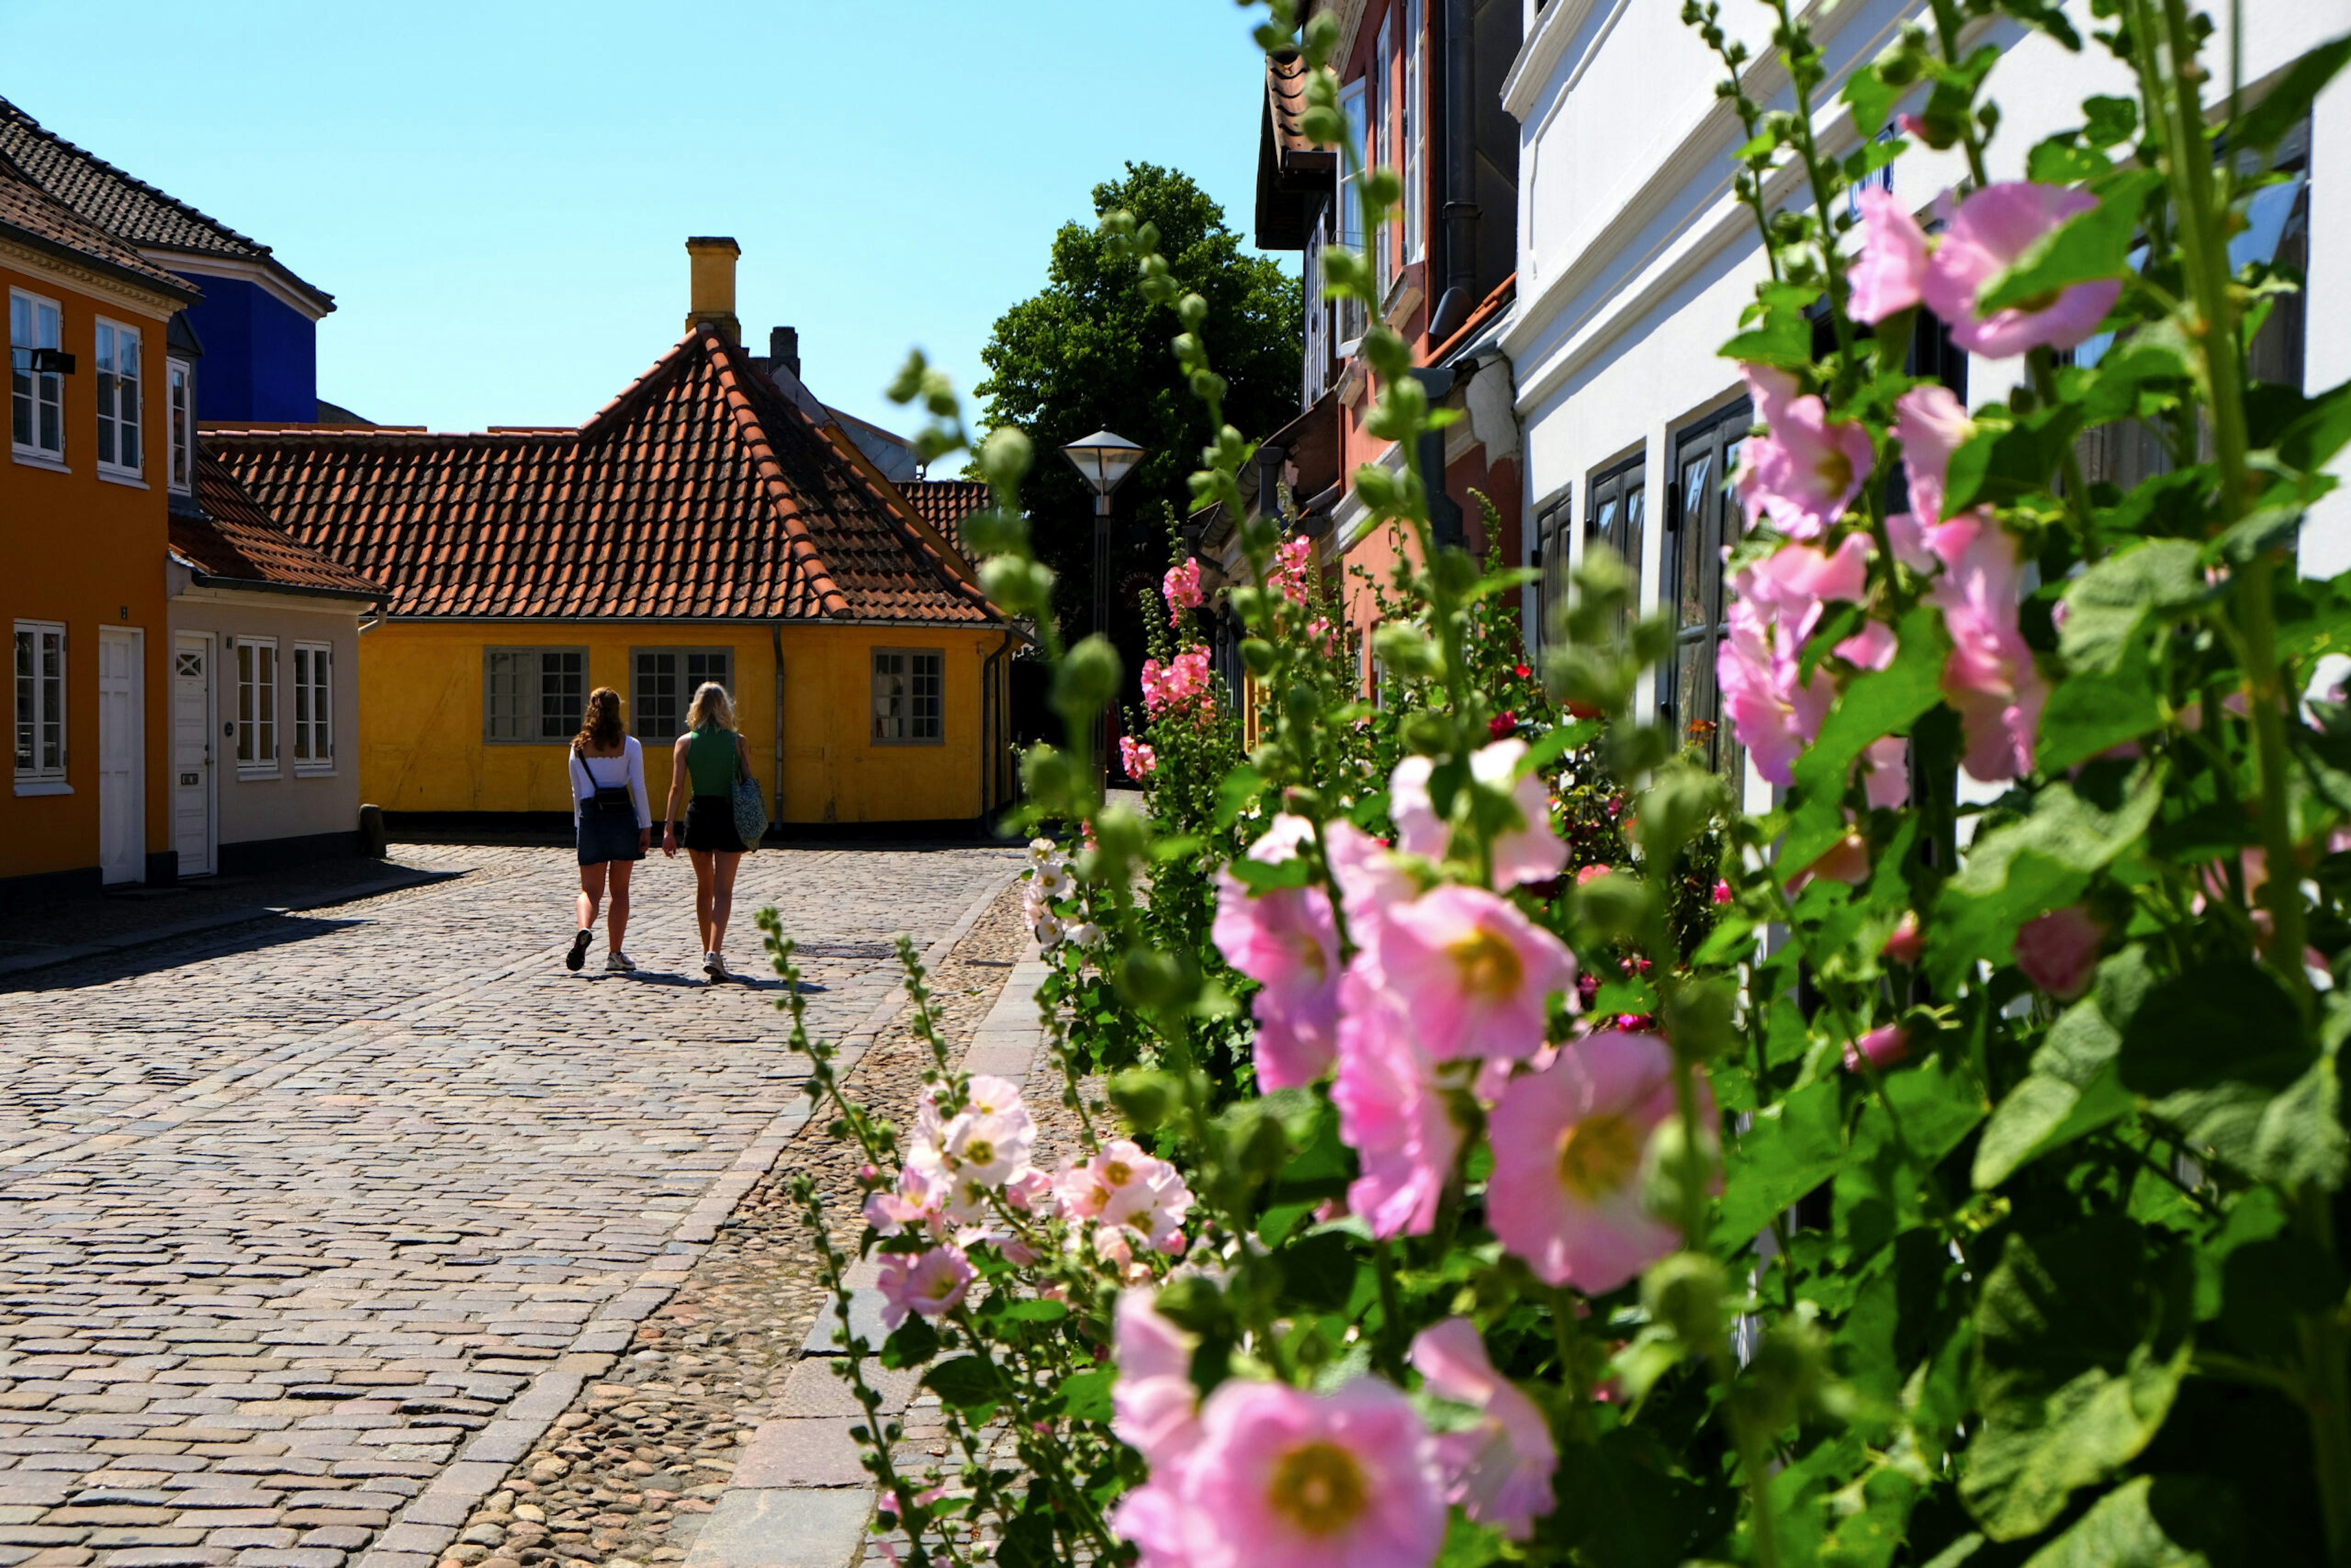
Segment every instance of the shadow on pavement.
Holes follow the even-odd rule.
[[[287,913],[260,915],[250,920],[180,937],[162,939],[116,952],[104,952],[0,977],[0,993],[69,990],[106,985],[172,969],[187,963],[263,951],[370,923],[364,918],[332,918]]]

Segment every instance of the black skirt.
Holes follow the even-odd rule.
[[[622,811],[602,810],[592,799],[582,805],[578,821],[577,842],[579,863],[583,866],[643,859],[639,826],[632,810]]]
[[[697,795],[689,800],[682,841],[685,850],[710,852],[742,853],[746,849],[735,827],[733,797],[726,795]]]

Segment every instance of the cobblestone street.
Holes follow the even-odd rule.
[[[804,1060],[789,1053],[750,915],[770,904],[805,945],[811,1030],[866,1040],[886,1029],[899,974],[888,943],[902,931],[931,949],[971,928],[1020,864],[1017,851],[792,848],[746,861],[729,956],[758,978],[715,988],[701,984],[684,861],[640,866],[629,977],[562,970],[573,874],[569,850],[402,846],[399,862],[455,879],[20,976],[0,996],[0,1567],[430,1568],[487,1494],[633,1346],[805,1117]],[[724,1422],[687,1443],[642,1448],[636,1470],[686,1512],[724,1486]],[[980,1011],[989,969],[965,965],[958,983]],[[615,1500],[612,1526],[645,1507]]]

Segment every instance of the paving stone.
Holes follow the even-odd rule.
[[[734,1469],[732,1485],[742,1488],[872,1486],[872,1477],[862,1466],[858,1447],[849,1434],[853,1422],[844,1418],[791,1417],[763,1423]]]
[[[841,1568],[854,1561],[872,1511],[872,1492],[847,1489],[829,1490],[747,1489],[728,1492],[703,1524],[684,1562],[686,1568]]]

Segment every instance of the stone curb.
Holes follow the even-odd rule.
[[[730,1483],[704,1523],[681,1568],[851,1568],[861,1561],[873,1509],[874,1487],[851,1430],[864,1420],[830,1364],[843,1352],[833,1341],[841,1318],[837,1305],[819,1316],[787,1381],[782,1413],[761,1425],[739,1458]],[[1016,965],[961,1058],[964,1068],[1024,1082],[1040,1053],[1034,994],[1050,972],[1031,946],[1028,959]],[[880,1343],[882,1296],[871,1287],[872,1267],[862,1263],[851,1271],[850,1329],[871,1347]],[[872,1380],[882,1385],[884,1416],[899,1415],[918,1391],[912,1377],[888,1374],[871,1363]]]
[[[0,957],[0,977],[129,951],[146,946],[272,917],[305,913],[411,888],[454,880],[466,873],[460,872],[403,872],[399,874],[359,883],[277,904],[241,904],[181,921],[148,927],[133,934],[38,952]]]
[[[659,1258],[625,1291],[603,1304],[575,1338],[571,1348],[504,1407],[352,1563],[350,1568],[433,1568],[474,1511],[574,1403],[587,1381],[607,1372],[633,1338],[634,1326],[665,1303],[715,1240],[717,1228],[768,1171],[813,1112],[802,1095],[758,1134],[674,1229]],[[1008,865],[1003,876],[990,878],[954,927],[923,955],[925,967],[935,969],[971,930],[1018,871]],[[840,1069],[846,1072],[905,1004],[900,989],[841,1040]],[[709,1537],[746,1533],[733,1515],[721,1522],[732,1488],[705,1521],[693,1552]],[[862,1542],[871,1496],[861,1492],[826,1491],[827,1499],[855,1498],[860,1507],[852,1541]],[[764,1568],[796,1568],[818,1559],[758,1556]],[[828,1537],[788,1533],[780,1546],[758,1550],[787,1550]],[[1023,1004],[1033,1007],[1034,982],[1022,993]],[[1009,995],[1022,970],[1017,967],[1005,992]],[[755,1521],[758,1535],[771,1526]],[[757,1437],[738,1468],[757,1448]]]

